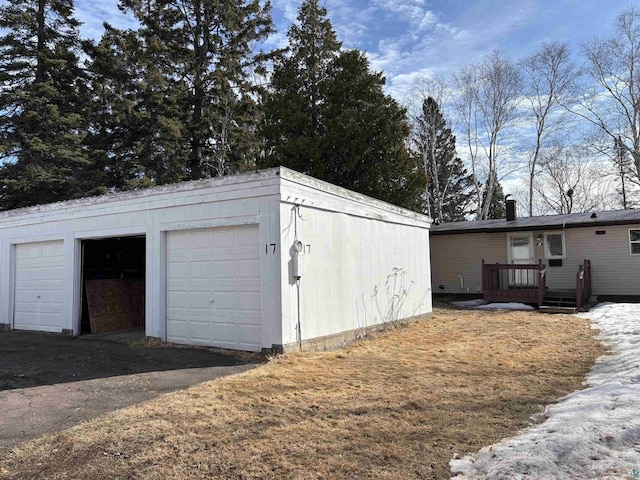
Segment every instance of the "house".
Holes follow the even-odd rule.
[[[64,333],[74,335],[143,326],[146,336],[180,344],[201,345],[251,351],[330,348],[354,338],[360,331],[387,321],[430,312],[429,218],[284,168],[277,168],[253,173],[217,178],[0,212],[0,328]],[[402,310],[388,313],[395,294],[402,298]]]
[[[585,303],[591,295],[606,298],[640,297],[640,210],[609,211],[517,218],[514,200],[507,200],[507,219],[446,223],[432,226],[431,234],[432,281],[435,293],[484,295],[488,300],[522,301],[526,303],[567,306]],[[587,285],[590,276],[591,286]]]

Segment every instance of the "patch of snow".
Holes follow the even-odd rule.
[[[475,300],[459,301],[450,302],[450,306],[451,305],[458,307],[471,308],[488,304],[489,303],[485,300],[481,299],[473,299]]]
[[[601,329],[601,338],[611,349],[611,354],[600,358],[587,377],[588,388],[568,395],[546,410],[543,423],[525,429],[516,436],[484,448],[474,454],[449,462],[453,479],[515,479],[528,478],[545,479],[568,478],[593,479],[623,479],[640,478],[637,473],[640,468],[640,305],[604,303],[579,316],[590,319],[593,323],[592,328]]]
[[[492,303],[476,307],[476,309],[485,310],[513,310],[532,311],[536,309],[532,306],[521,303],[515,302],[510,302],[508,303]]]

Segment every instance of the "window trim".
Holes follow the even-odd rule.
[[[550,231],[548,232],[544,232],[544,241],[543,245],[544,249],[545,259],[566,259],[566,240],[564,231]],[[546,238],[550,235],[560,235],[562,242],[562,255],[551,255]]]
[[[640,240],[631,241],[631,231],[636,231],[640,232],[640,228],[629,228],[628,231],[628,236],[629,252],[630,256],[633,256],[640,255],[640,252],[636,253],[633,253],[632,249],[632,245],[635,244],[640,244]]]

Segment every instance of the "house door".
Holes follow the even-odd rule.
[[[531,233],[523,234],[507,234],[507,240],[508,260],[510,264],[522,265],[535,263],[533,237]],[[535,286],[535,271],[531,269],[529,270],[514,270],[510,271],[509,280],[510,285],[517,286]]]

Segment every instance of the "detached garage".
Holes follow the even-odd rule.
[[[259,172],[165,186],[151,189],[40,206],[0,213],[0,328],[65,333],[76,335],[143,327],[146,335],[168,342],[252,351],[330,348],[351,340],[364,330],[385,322],[430,312],[429,218],[283,168]]]

